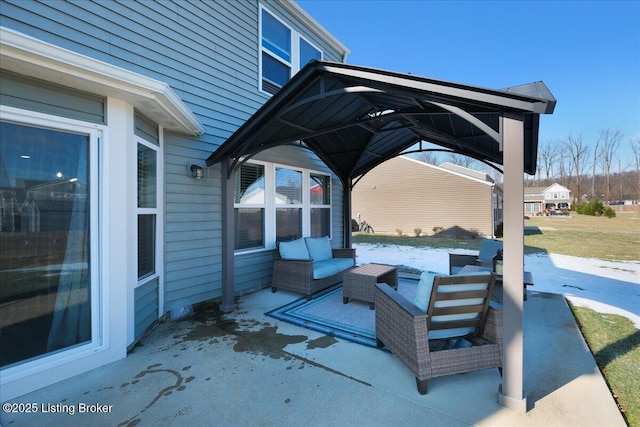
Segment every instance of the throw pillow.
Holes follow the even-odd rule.
[[[279,242],[279,251],[281,258],[286,259],[310,259],[309,253],[303,237],[295,240],[286,242]]]
[[[323,237],[315,238],[309,237],[305,238],[305,242],[310,256],[314,261],[321,261],[333,258],[330,241],[327,235]]]
[[[429,305],[435,274],[430,272],[423,272],[420,276],[420,280],[418,286],[414,303],[415,305],[426,313]]]

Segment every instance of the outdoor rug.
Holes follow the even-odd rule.
[[[268,316],[299,326],[314,330],[332,336],[376,348],[375,329],[375,310],[371,310],[368,303],[355,300],[350,300],[348,304],[343,304],[342,291],[342,285],[339,284],[318,294],[310,301],[303,297],[272,311],[264,314]],[[400,278],[397,291],[410,301],[414,300],[419,280]]]

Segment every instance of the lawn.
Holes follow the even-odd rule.
[[[544,252],[615,261],[640,261],[640,214],[620,214],[614,218],[584,216],[573,213],[568,217],[559,216],[535,217],[525,220],[525,254]],[[585,308],[571,307],[586,340],[628,424],[632,427],[640,427],[640,387],[637,382],[640,377],[640,331],[626,318],[618,316],[601,314]],[[389,236],[359,233],[353,236],[353,243],[375,243],[404,245],[422,247],[479,249],[481,239],[460,239],[429,236],[414,237],[410,236]]]
[[[526,253],[533,253],[539,251],[607,260],[620,261],[640,261],[640,214],[621,214],[614,218],[587,216],[573,213],[568,217],[559,216],[539,217],[532,217],[525,221],[525,237]]]

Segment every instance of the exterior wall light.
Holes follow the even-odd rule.
[[[190,177],[194,178],[199,179],[203,178],[204,174],[204,170],[203,167],[197,164],[193,163],[187,163],[187,172]]]

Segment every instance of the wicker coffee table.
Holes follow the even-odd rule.
[[[395,266],[379,264],[368,264],[350,270],[344,273],[343,280],[343,303],[347,304],[350,299],[355,299],[369,303],[371,310],[375,307],[374,299],[375,283],[385,283],[397,290],[398,282],[398,272]]]

